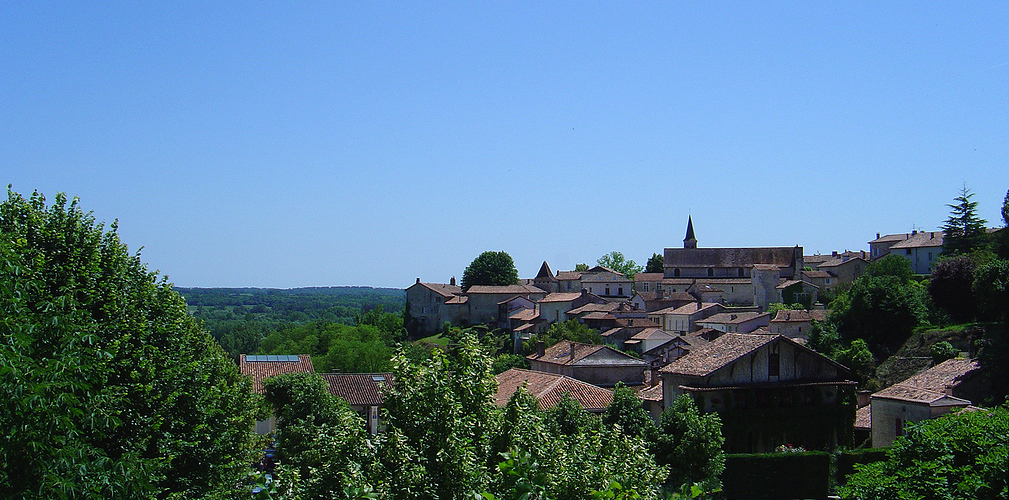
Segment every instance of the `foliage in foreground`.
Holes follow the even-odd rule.
[[[993,410],[965,411],[913,424],[906,435],[898,438],[888,452],[886,461],[856,466],[857,471],[840,490],[842,498],[868,500],[927,499],[985,499],[1008,498],[1007,475],[1009,471],[1009,408],[999,407]]]
[[[116,223],[107,231],[61,193],[50,207],[37,192],[28,199],[8,190],[8,199],[0,205],[0,429],[0,496],[6,498],[96,498],[213,497],[233,492],[251,462],[252,427],[257,408],[249,382],[186,310],[186,304],[167,282],[146,270],[138,255],[130,255],[116,233]]]
[[[592,498],[593,492],[632,492],[642,498],[658,498],[658,486],[666,477],[666,469],[657,465],[644,438],[624,432],[620,425],[603,425],[600,419],[591,417],[570,397],[548,412],[540,411],[537,401],[523,389],[516,392],[504,409],[493,404],[496,385],[491,369],[492,361],[472,334],[466,334],[450,353],[434,350],[429,358],[415,363],[400,353],[393,360],[395,383],[387,389],[384,421],[387,429],[375,437],[363,433],[364,423],[346,407],[332,403],[314,374],[279,377],[267,381],[270,401],[287,422],[278,433],[279,451],[286,462],[280,472],[298,479],[288,482],[288,492],[295,498],[342,498],[351,490],[390,499],[437,498],[518,498],[516,492],[535,493],[532,497],[565,500]]]

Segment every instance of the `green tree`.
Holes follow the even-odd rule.
[[[872,500],[921,499],[993,499],[1006,497],[1009,459],[1009,408],[1000,407],[987,411],[962,411],[935,419],[925,420],[911,426],[906,435],[898,438],[887,453],[887,460],[858,467],[857,472],[849,477],[846,485],[840,488],[841,497],[847,499]]]
[[[927,314],[925,298],[927,292],[924,286],[914,280],[907,259],[891,255],[879,260],[870,267],[866,274],[855,280],[847,291],[832,302],[832,311],[829,318],[836,326],[840,337],[849,341],[859,338],[865,339],[872,351],[880,355],[894,352],[910,335],[913,329],[923,322]]]
[[[650,273],[664,273],[664,256],[653,252],[653,256],[649,258],[646,264],[645,272]]]
[[[570,436],[586,431],[588,426],[592,420],[588,414],[577,400],[567,391],[554,407],[547,411],[546,422],[548,426],[554,434]]]
[[[583,263],[577,263],[574,270],[577,272],[582,272],[587,271],[589,270],[589,266],[587,264]]]
[[[985,226],[988,222],[977,215],[977,202],[970,200],[975,195],[965,186],[955,199],[955,203],[946,205],[951,209],[949,217],[942,227],[943,233],[943,253],[948,256],[962,254],[968,254],[977,249],[981,248],[987,244],[988,238]]]
[[[928,291],[933,303],[948,314],[953,321],[960,323],[974,319],[977,306],[973,291],[974,271],[975,266],[971,258],[966,255],[958,255],[941,259],[935,266],[929,278]]]
[[[137,254],[131,255],[117,234],[115,222],[108,231],[61,193],[50,207],[38,192],[27,199],[8,189],[8,199],[0,205],[0,406],[0,494],[4,498],[101,498],[204,497],[227,494],[243,479],[253,457],[251,428],[259,410],[248,380],[186,310],[186,304],[167,281],[148,271]]]
[[[653,448],[658,464],[669,466],[669,474],[664,483],[668,486],[692,485],[698,483],[709,491],[716,489],[720,486],[720,477],[724,467],[724,455],[722,451],[724,440],[721,431],[721,422],[717,413],[701,413],[690,395],[684,394],[676,398],[670,407],[662,413],[657,438],[654,442]]]
[[[988,320],[1001,322],[1003,324],[1009,324],[1009,260],[993,260],[980,266],[975,270],[973,290],[978,302],[982,316]]]
[[[832,357],[839,363],[849,368],[856,377],[858,382],[863,385],[871,378],[875,371],[875,360],[865,340],[859,338],[852,340],[850,344],[846,347],[839,347],[833,352]]]
[[[993,249],[998,258],[1003,259],[1009,259],[1009,192],[1008,190],[1002,205],[1001,212],[1003,222],[1003,226],[998,232],[993,235],[994,248]]]
[[[635,274],[642,272],[643,267],[635,263],[635,261],[626,259],[622,252],[614,251],[604,255],[597,260],[598,265],[611,269],[629,278],[633,278]]]
[[[613,400],[607,407],[602,416],[602,424],[606,427],[617,425],[621,427],[622,431],[626,434],[647,439],[654,435],[655,423],[644,408],[642,402],[633,389],[629,388],[618,382],[614,390]]]
[[[280,475],[290,477],[295,470],[298,480],[294,489],[298,497],[308,499],[334,498],[342,495],[347,488],[373,489],[369,478],[377,475],[377,458],[373,446],[369,445],[365,422],[346,402],[330,394],[326,382],[316,374],[299,373],[279,375],[264,380],[264,395],[278,417],[277,445],[281,464]]]
[[[461,284],[464,291],[475,285],[496,285],[500,286],[518,284],[518,274],[512,258],[506,251],[485,251],[475,258],[463,272]]]

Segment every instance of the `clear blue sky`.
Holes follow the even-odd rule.
[[[521,277],[533,277],[543,259],[562,271],[616,249],[640,263],[667,246],[682,246],[687,215],[692,214],[700,246],[801,246],[809,253],[865,248],[875,234],[937,229],[948,215],[947,206],[965,184],[975,192],[981,215],[996,226],[1009,180],[1009,2],[838,2],[243,2],[231,6],[210,2],[5,2],[0,12],[0,178],[20,193],[66,191],[102,221],[119,220],[121,238],[149,264],[180,286],[290,287],[340,285],[407,287],[416,279],[444,283],[484,250],[505,250],[514,257]]]

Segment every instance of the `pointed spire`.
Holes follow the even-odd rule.
[[[688,223],[686,233],[684,240],[684,248],[697,248],[697,239],[696,239],[692,223],[692,219],[690,215],[688,215]]]
[[[547,262],[544,261],[535,279],[550,279],[554,277],[552,272]]]

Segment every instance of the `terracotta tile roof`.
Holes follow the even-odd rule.
[[[784,289],[790,286],[803,283],[803,281],[799,280],[785,280],[775,287],[778,289]],[[815,285],[810,284],[810,286],[814,286],[815,288]]]
[[[547,295],[543,298],[539,300],[540,303],[563,302],[570,302],[575,300],[583,295],[579,292],[567,292],[561,293],[555,292]]]
[[[897,249],[919,248],[930,247],[941,247],[943,244],[943,239],[944,233],[941,231],[934,231],[932,232],[920,232],[913,234],[905,240],[895,244],[890,247],[891,251]]]
[[[871,405],[866,405],[856,410],[856,415],[854,424],[854,428],[859,429],[871,429]]]
[[[601,311],[586,313],[582,318],[584,320],[614,320],[617,318],[612,313]]]
[[[879,243],[897,241],[901,241],[905,240],[910,237],[910,233],[904,233],[902,234],[892,234],[883,236],[876,239],[868,242],[869,244],[875,243]]]
[[[814,320],[819,321],[825,321],[827,316],[827,311],[822,309],[806,310],[790,310],[784,309],[778,311],[775,317],[770,321],[775,323],[796,322],[810,322]]]
[[[700,377],[706,376],[742,357],[779,338],[785,338],[777,335],[726,333],[709,343],[698,347],[686,355],[664,367],[659,371],[663,373]]]
[[[509,316],[509,319],[512,319],[522,321],[530,321],[535,319],[539,316],[539,312],[534,309],[522,309]]]
[[[808,264],[824,262],[832,258],[832,255],[818,254],[813,255],[808,255],[803,257],[804,264]]]
[[[713,307],[719,307],[722,305],[715,303],[704,303],[699,306],[697,302],[692,302],[677,308],[669,307],[649,314],[693,314],[701,310]]]
[[[663,401],[663,387],[661,378],[660,378],[655,386],[645,387],[638,391],[638,395],[642,400],[659,402]]]
[[[635,282],[644,281],[659,281],[663,279],[664,275],[663,273],[638,273],[633,276]]]
[[[604,345],[592,345],[564,340],[552,346],[546,348],[542,357],[535,353],[527,356],[528,360],[560,365],[577,365],[587,358],[601,351],[606,351],[611,358],[607,360],[605,364],[629,365],[644,365],[644,362]]]
[[[955,358],[943,362],[903,381],[886,388],[871,396],[919,403],[925,403],[935,406],[953,405],[958,406],[970,404],[970,401],[954,397],[946,394],[946,390],[954,388],[964,381],[976,375],[980,369],[978,363],[974,360]]]
[[[818,268],[836,267],[850,262],[861,261],[864,263],[869,263],[866,259],[859,257],[850,258],[846,259],[839,257],[830,260],[819,265]]]
[[[638,340],[642,340],[654,338],[659,338],[663,337],[668,338],[672,338],[672,335],[669,334],[658,328],[646,328],[631,337],[631,339]]]
[[[613,392],[566,376],[516,368],[513,368],[496,376],[498,387],[494,402],[499,406],[504,406],[518,388],[525,384],[527,389],[539,402],[541,409],[548,409],[553,407],[558,403],[565,393],[569,393],[576,400],[588,411],[598,412],[603,410],[612,402]]]
[[[314,369],[310,355],[303,354],[298,356],[298,361],[247,361],[249,355],[241,354],[239,361],[240,374],[252,377],[253,383],[253,390],[259,394],[263,394],[263,381],[272,376],[291,373],[314,373]]]
[[[330,393],[345,400],[351,405],[376,406],[382,404],[381,386],[385,384],[391,384],[394,376],[390,373],[326,373],[320,375],[327,382]]]
[[[616,321],[617,326],[640,328],[658,328],[660,325],[646,318],[617,318]]]
[[[578,271],[558,271],[556,276],[558,280],[578,280],[581,278],[582,272]]]
[[[446,298],[449,298],[455,295],[463,294],[461,287],[455,285],[438,283],[425,283],[421,282],[411,286],[415,286],[419,285],[425,287],[438,294]]]
[[[740,324],[760,317],[761,316],[769,316],[769,313],[751,312],[735,312],[731,313],[725,312],[715,314],[705,319],[696,321],[698,324],[703,323],[734,324]]]
[[[545,291],[537,287],[529,285],[511,285],[503,286],[481,285],[473,285],[465,292],[468,294],[545,294]]]
[[[464,304],[468,302],[468,297],[464,295],[459,295],[451,297],[444,302],[446,304]]]
[[[803,271],[802,274],[806,277],[812,279],[820,279],[833,277],[830,273],[825,271],[815,270],[817,271]]]
[[[601,311],[608,312],[616,310],[620,304],[619,302],[609,302],[601,304],[591,303],[567,311],[567,315],[575,315],[587,312],[596,312]]]

